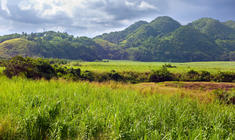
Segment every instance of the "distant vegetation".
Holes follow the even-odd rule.
[[[49,80],[53,78],[55,79],[62,78],[70,80],[82,80],[102,82],[109,81],[129,82],[133,83],[148,82],[153,82],[176,81],[205,81],[228,82],[235,82],[235,72],[228,71],[226,72],[222,72],[220,71],[212,74],[208,71],[200,71],[190,70],[186,72],[182,73],[173,73],[168,70],[168,68],[176,68],[176,66],[169,64],[163,64],[158,70],[157,67],[150,72],[141,72],[143,73],[132,71],[122,71],[118,72],[114,70],[107,72],[102,72],[90,71],[86,70],[81,72],[80,66],[71,67],[68,65],[64,65],[68,63],[66,60],[49,59],[45,59],[39,58],[35,59],[27,57],[25,58],[20,56],[16,56],[9,60],[5,60],[1,62],[1,65],[5,67],[3,72],[7,77],[11,78],[15,76],[21,76],[32,79],[39,79],[43,78]]]
[[[66,33],[55,32],[51,31],[40,33],[25,34],[27,33],[0,36],[0,57],[9,58],[17,55],[35,57],[54,58],[58,58],[78,60],[92,61],[105,59],[124,60],[153,61],[176,62],[214,61],[235,61],[235,22],[233,21],[221,22],[217,20],[209,18],[204,18],[194,21],[187,25],[182,26],[180,23],[169,17],[159,17],[149,23],[144,21],[139,21],[122,31],[100,35],[93,38],[81,37],[75,37]]]

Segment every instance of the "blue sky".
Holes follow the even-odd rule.
[[[235,0],[0,0],[0,35],[3,35],[18,32],[18,33],[25,32],[31,33],[32,32],[39,32],[47,30],[51,30],[65,32],[78,36],[87,36],[91,37],[106,32],[120,30],[139,20],[145,20],[149,21],[154,19],[159,16],[171,16],[182,24],[186,24],[194,20],[204,17],[211,17],[222,21],[231,20],[235,20]]]

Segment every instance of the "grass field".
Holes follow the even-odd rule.
[[[199,100],[191,98],[191,94],[204,94],[208,97],[211,97],[208,92],[184,90],[169,87],[165,87],[161,84],[152,84],[153,88],[145,84],[131,85],[116,83],[99,83],[77,82],[71,82],[62,80],[50,81],[39,80],[35,81],[18,78],[11,79],[1,76],[0,81],[0,139],[209,139],[214,140],[227,139],[231,140],[235,139],[235,109],[233,105],[228,105],[220,104],[212,100],[208,102],[202,102]],[[188,93],[189,96],[181,97],[182,93]]]
[[[178,73],[186,72],[193,69],[193,70],[200,71],[205,70],[214,73],[220,71],[235,71],[235,62],[201,62],[181,63],[175,63],[155,62],[146,62],[126,61],[116,61],[112,60],[108,62],[80,62],[78,63],[82,66],[78,66],[83,70],[87,70],[99,72],[108,72],[112,70],[114,70],[118,72],[127,71],[144,72],[148,72],[152,70],[155,70],[159,68],[163,65],[166,64],[170,64],[176,66],[176,68],[171,68],[169,69],[171,72]]]
[[[219,140],[224,139],[231,140],[235,140],[235,108],[233,104],[226,104],[226,102],[219,102],[213,90],[220,88],[226,90],[230,90],[233,95],[235,91],[230,89],[235,87],[235,83],[197,82],[181,82],[145,83],[131,84],[111,81],[99,82],[72,81],[59,79],[55,80],[29,80],[24,78],[16,77],[9,79],[2,75],[3,67],[0,67],[0,140],[23,139],[29,140],[66,139],[151,139],[204,139]],[[82,69],[83,71],[88,70],[98,72],[109,72],[112,70],[119,72],[127,71],[144,72],[148,72],[159,68],[166,63],[160,62],[144,62],[122,61],[111,61],[109,62],[79,62],[80,66],[74,66]],[[235,71],[235,62],[196,62],[192,63],[169,63],[177,68],[169,68],[170,71],[176,73],[182,73],[193,69],[197,71],[205,70],[214,73],[221,71]],[[78,62],[74,61],[71,66]]]

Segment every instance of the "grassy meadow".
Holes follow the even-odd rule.
[[[178,63],[158,62],[147,62],[127,61],[120,61],[110,60],[107,62],[71,62],[71,65],[76,64],[80,64],[80,66],[75,66],[73,67],[78,67],[85,71],[86,70],[100,72],[108,72],[112,70],[114,70],[118,72],[126,71],[143,72],[148,72],[159,68],[163,65],[166,64],[170,64],[176,66],[176,68],[172,68],[168,70],[174,73],[179,73],[186,72],[193,69],[193,70],[200,71],[208,71],[212,73],[214,73],[220,71],[235,71],[235,62],[222,62],[224,61],[218,62],[200,62],[182,63]]]
[[[224,139],[231,140],[235,139],[235,109],[233,104],[227,104],[218,100],[213,90],[201,88],[183,88],[181,82],[145,83],[132,84],[110,81],[100,82],[73,81],[60,79],[44,80],[33,80],[17,77],[10,79],[1,74],[4,68],[0,68],[0,140],[23,139],[29,140],[66,139],[163,139],[204,139],[219,140]],[[147,63],[141,62],[119,61],[111,61],[109,62],[79,62],[80,66],[72,66],[79,67],[83,71],[87,70],[101,72],[105,72],[113,70],[120,71],[127,71],[146,72],[159,67],[166,63],[155,62]],[[198,63],[170,63],[177,67],[168,69],[174,72],[183,72],[188,69],[201,70],[207,70],[211,72],[226,71],[233,71],[235,68],[235,62],[202,62]],[[230,83],[226,83],[226,86],[231,86],[235,87],[235,84]],[[228,93],[234,94],[234,89]]]
[[[120,83],[103,83],[73,82],[61,80],[53,80],[49,81],[41,80],[36,81],[19,78],[8,79],[2,76],[0,80],[0,139],[214,139],[229,139],[231,140],[235,138],[235,109],[233,105],[227,105],[221,104],[208,98],[208,102],[203,102],[199,100],[191,98],[191,94],[200,94],[208,97],[213,96],[208,93],[197,91],[190,91],[161,87],[161,84],[156,84],[156,89],[143,90],[143,84],[139,90],[125,84],[125,86]],[[184,93],[184,97],[180,96]]]

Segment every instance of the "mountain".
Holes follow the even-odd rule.
[[[211,38],[197,30],[188,24],[187,26],[183,26],[179,28],[175,31],[170,34],[159,39],[159,44],[158,51],[159,49],[160,60],[162,61],[166,60],[171,61],[185,62],[186,61],[211,61],[220,59],[217,57],[223,54],[223,49],[216,46],[215,42]]]
[[[223,24],[231,28],[235,29],[235,21],[230,20],[223,23]]]
[[[127,47],[137,46],[141,44],[141,42],[151,37],[154,37],[166,35],[166,34],[171,32],[175,30],[181,26],[178,22],[169,17],[163,16],[165,17],[159,17],[154,20],[148,24],[146,24],[142,26],[137,29],[136,30],[136,31],[132,33],[127,36],[127,39],[122,42],[123,46],[129,46]]]
[[[6,36],[0,37],[0,39],[4,37],[3,42],[0,43],[0,55],[5,58],[7,58],[18,55],[35,57],[56,58],[70,59],[83,60],[92,61],[96,60],[100,60],[105,57],[105,50],[101,46],[96,43],[92,39],[85,37],[80,37],[76,38],[66,33],[62,33],[50,31],[49,32],[37,33],[25,34],[24,32],[22,35],[18,35],[14,34]],[[5,38],[9,38],[8,40]]]
[[[0,36],[0,57],[8,58],[16,55],[51,58],[59,58],[90,61],[105,59],[126,60],[149,61],[185,62],[198,61],[226,61],[231,60],[235,53],[235,22],[233,21],[222,22],[211,18],[202,18],[185,25],[181,25],[178,21],[166,16],[161,16],[150,22],[142,21],[137,22],[121,31],[108,33],[91,38],[83,37],[75,37],[66,33],[55,32],[51,31],[39,33],[34,33],[28,34],[24,33],[20,34],[15,34]]]
[[[235,30],[226,25],[225,25],[219,21],[211,18],[202,18],[196,21],[192,22],[192,26],[196,28],[197,30],[201,31],[201,32],[206,34],[214,39],[224,39],[222,40],[231,39],[235,39]]]
[[[37,54],[34,54],[32,51],[36,45],[37,44],[33,42],[22,38],[14,38],[16,39],[11,39],[3,42],[1,43],[0,44],[0,56],[5,58],[9,58],[16,55],[27,56],[37,56]]]
[[[124,30],[122,31],[116,32],[112,32],[108,34],[106,33],[102,35],[95,37],[101,39],[106,40],[112,43],[119,44],[119,42],[123,41],[128,35],[136,31],[136,29],[137,29],[143,25],[148,24],[148,22],[144,21],[141,21],[137,22],[133,24]]]

